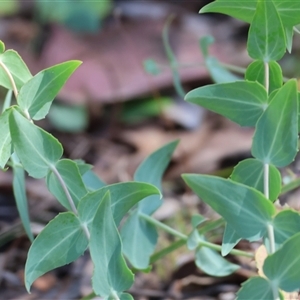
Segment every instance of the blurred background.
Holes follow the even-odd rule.
[[[52,65],[69,60],[82,60],[82,64],[71,77],[55,101],[47,118],[37,123],[63,142],[64,156],[73,159],[82,159],[94,166],[94,170],[106,184],[131,180],[136,167],[147,155],[172,140],[181,139],[165,178],[163,186],[164,204],[156,214],[157,218],[186,233],[190,230],[190,216],[197,212],[211,218],[217,217],[195,196],[187,190],[180,177],[181,173],[208,173],[228,177],[237,161],[251,156],[250,151],[253,129],[240,127],[225,119],[183,100],[185,93],[194,88],[215,82],[223,82],[243,77],[243,71],[250,61],[246,50],[247,24],[223,15],[215,14],[198,15],[198,11],[210,0],[153,0],[49,1],[39,0],[31,1],[0,1],[0,39],[6,44],[6,48],[17,50],[33,74]],[[90,280],[92,273],[92,265],[87,254],[74,263],[51,272],[43,276],[34,283],[31,295],[27,294],[23,285],[24,264],[30,244],[24,233],[15,205],[11,186],[12,174],[8,171],[0,173],[0,299],[79,299],[91,293]],[[130,291],[136,299],[233,299],[240,283],[253,274],[256,268],[247,261],[232,259],[246,267],[225,278],[211,278],[197,269],[193,261],[193,254],[183,247],[155,265],[150,273],[137,273],[136,282]],[[27,193],[33,230],[36,235],[44,225],[63,209],[48,191],[43,182],[27,178]],[[297,75],[298,66],[296,41],[296,55],[285,57],[281,63],[286,76]],[[162,232],[158,248],[167,246],[171,238]],[[216,232],[209,239],[214,242],[221,242],[221,232]],[[290,195],[291,204],[297,205],[297,193]],[[0,88],[0,106],[7,92]],[[249,249],[250,245],[241,243],[238,247]],[[298,171],[295,164],[293,172]]]

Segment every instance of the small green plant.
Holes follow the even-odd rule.
[[[173,142],[161,149],[158,153],[160,160],[156,160],[159,164],[153,162],[150,158],[141,165],[136,174],[136,181],[106,186],[91,170],[91,166],[81,161],[62,159],[63,149],[60,143],[51,135],[35,125],[34,121],[44,118],[47,114],[54,98],[72,73],[80,65],[80,61],[71,61],[54,66],[44,70],[33,76],[17,53],[12,50],[5,51],[4,43],[0,42],[0,84],[9,90],[3,106],[0,122],[1,137],[0,142],[0,167],[5,170],[6,166],[10,166],[14,173],[13,187],[17,205],[24,227],[29,238],[33,240],[28,213],[25,189],[25,170],[32,178],[45,178],[48,189],[67,210],[52,220],[34,240],[28,254],[25,270],[25,284],[28,292],[33,281],[48,271],[76,260],[89,247],[91,255],[95,266],[93,278],[93,285],[95,293],[102,296],[106,299],[133,299],[130,295],[122,292],[131,286],[133,282],[133,274],[126,264],[122,252],[122,244],[118,229],[120,222],[128,211],[142,199],[156,203],[160,201],[160,192],[154,185],[144,182],[152,180],[155,185],[159,181],[177,142]],[[12,90],[18,103],[11,106]],[[149,159],[151,163],[151,171],[149,167]],[[149,179],[144,179],[146,173]]]
[[[98,178],[89,165],[83,162],[62,158],[63,152],[62,144],[50,134],[33,123],[45,117],[48,113],[54,98],[67,80],[80,64],[80,61],[69,61],[46,69],[33,76],[19,55],[13,50],[5,50],[4,44],[0,41],[0,84],[8,90],[0,118],[0,167],[4,172],[10,167],[14,174],[13,189],[20,216],[25,230],[32,244],[29,250],[25,270],[25,285],[28,291],[36,279],[51,270],[74,261],[89,248],[94,267],[92,282],[94,293],[106,299],[133,299],[131,295],[124,292],[130,288],[134,281],[133,271],[149,269],[150,264],[185,244],[191,249],[197,248],[199,260],[198,265],[207,273],[221,276],[229,274],[239,267],[226,261],[215,251],[221,251],[221,246],[206,241],[204,234],[208,231],[221,225],[223,221],[206,222],[202,228],[200,239],[196,227],[206,221],[202,216],[195,216],[192,221],[194,229],[190,236],[183,234],[156,220],[151,215],[162,205],[161,192],[161,178],[179,141],[171,142],[153,153],[139,166],[134,175],[134,181],[107,185]],[[34,178],[44,178],[49,190],[67,211],[59,214],[49,222],[35,239],[31,231],[27,203],[25,184],[25,173]],[[166,248],[154,253],[158,238],[157,227],[180,239]],[[231,253],[253,257],[252,254],[233,249]],[[218,266],[211,268],[208,263],[217,260]],[[201,254],[208,256],[203,264],[201,260]],[[12,94],[16,98],[16,104],[12,105]],[[127,266],[124,256],[131,265],[131,269]]]
[[[298,181],[282,188],[279,169],[291,163],[297,154],[299,117],[297,82],[293,78],[284,84],[280,65],[276,61],[281,59],[287,49],[291,51],[294,26],[300,24],[300,2],[278,0],[238,1],[218,0],[203,8],[201,12],[221,12],[250,23],[247,50],[254,60],[247,68],[244,80],[238,80],[230,75],[229,83],[224,83],[224,73],[218,62],[208,55],[207,48],[211,38],[202,39],[201,46],[208,69],[219,71],[213,74],[219,83],[206,86],[193,90],[186,95],[186,100],[216,112],[241,125],[255,127],[252,149],[253,158],[242,161],[235,167],[229,179],[206,175],[184,174],[183,179],[199,197],[221,215],[220,219],[211,221],[198,214],[191,218],[192,231],[187,233],[182,233],[155,219],[152,215],[161,205],[161,179],[178,141],[171,142],[153,153],[139,166],[134,175],[134,181],[107,185],[99,179],[88,164],[63,158],[63,147],[56,138],[33,123],[47,116],[53,100],[67,80],[81,63],[77,61],[69,61],[46,69],[32,76],[22,59],[14,50],[5,50],[4,44],[0,41],[0,84],[8,90],[0,118],[0,167],[4,172],[10,167],[14,172],[13,187],[16,201],[22,222],[28,236],[33,242],[30,248],[25,268],[25,285],[28,291],[35,280],[50,270],[72,262],[89,249],[94,266],[92,282],[94,293],[85,298],[90,300],[95,294],[107,299],[134,299],[127,293],[134,281],[134,271],[149,271],[151,264],[183,245],[195,252],[195,264],[208,274],[215,276],[227,276],[240,267],[221,257],[230,254],[253,258],[253,253],[233,249],[242,238],[251,242],[262,240],[268,251],[260,276],[252,277],[243,284],[236,299],[283,299],[285,292],[292,292],[300,288],[300,257],[297,252],[300,242],[300,214],[292,209],[277,210],[274,202],[282,192],[299,185]],[[47,224],[38,236],[34,239],[30,226],[25,188],[25,173],[34,178],[44,178],[49,190],[66,209]],[[158,236],[157,229],[164,230],[178,239],[169,246],[155,253]],[[207,233],[225,224],[222,246],[209,242]],[[12,105],[12,94],[16,98],[16,104]]]
[[[226,223],[222,246],[222,254],[226,255],[242,238],[252,242],[262,239],[268,251],[263,267],[264,277],[259,276],[251,278],[244,283],[237,295],[237,299],[278,299],[283,297],[282,291],[293,292],[300,288],[300,257],[295,250],[300,244],[300,214],[292,209],[285,209],[278,212],[274,203],[281,191],[281,178],[278,168],[285,167],[293,161],[297,153],[299,128],[298,121],[298,101],[297,81],[292,79],[283,84],[282,69],[276,61],[281,59],[287,50],[291,52],[294,27],[300,23],[300,2],[296,1],[267,0],[249,1],[228,1],[218,0],[204,7],[200,12],[220,12],[250,23],[247,46],[249,56],[255,60],[247,68],[244,80],[227,83],[214,84],[195,89],[186,95],[186,100],[204,107],[222,115],[242,126],[255,127],[252,148],[253,158],[242,161],[235,167],[229,180],[212,176],[188,174],[183,175],[184,180],[199,197],[223,217]]]

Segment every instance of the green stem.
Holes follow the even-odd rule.
[[[78,215],[78,212],[74,202],[70,193],[63,179],[58,171],[54,165],[53,164],[50,168],[51,170],[57,178],[65,194],[72,211],[73,211],[75,215]],[[87,238],[90,240],[90,234],[88,229],[86,225],[82,223],[82,227]]]
[[[204,234],[210,231],[215,230],[215,229],[220,227],[225,224],[225,220],[223,218],[219,218],[219,219],[212,221],[208,222],[208,223],[203,225],[199,230],[199,233],[203,235]]]
[[[264,164],[264,194],[267,199],[269,199],[269,164]],[[269,93],[269,66],[268,62],[265,62],[264,65],[264,71],[265,69],[264,76],[264,82],[265,88],[267,92],[268,95]]]
[[[181,83],[180,76],[177,65],[178,65],[176,58],[173,52],[169,42],[169,29],[170,25],[174,19],[176,15],[170,15],[165,24],[163,29],[162,36],[164,48],[171,68],[173,79],[174,86],[176,90],[180,97],[184,98],[186,93],[183,88]]]
[[[0,60],[0,65],[4,71],[7,75],[11,83],[14,93],[16,100],[18,96],[18,92],[15,82],[11,73],[4,63]]]
[[[219,63],[220,65],[221,66],[230,71],[232,71],[236,73],[243,74],[245,74],[246,70],[246,68],[240,67],[234,65],[223,63]]]
[[[153,254],[150,259],[150,264],[152,264],[159,260],[160,259],[164,257],[170,253],[176,250],[186,244],[186,240],[185,239],[181,239],[173,243],[169,246]]]
[[[11,73],[4,63],[0,61],[0,67],[2,67],[2,68],[7,75],[10,81],[13,88],[13,90],[16,100],[18,97],[18,91],[16,85],[16,84],[13,77]],[[28,111],[26,110],[24,111],[23,111],[27,119],[31,121],[33,124],[33,121],[32,121]]]
[[[267,229],[269,241],[270,250],[270,254],[274,253],[276,249],[275,250],[275,245],[274,228],[272,224],[268,224]],[[264,164],[264,194],[267,199],[269,199],[269,164]],[[267,94],[269,94],[269,66],[268,62],[264,62],[265,75],[265,83],[264,81],[266,92],[267,90]],[[274,300],[279,300],[278,290],[277,288],[273,288],[273,294]]]
[[[120,300],[120,299],[117,293],[115,292],[117,291],[112,291],[111,295],[109,296],[111,297],[115,300]]]
[[[184,234],[183,234],[176,230],[161,222],[148,215],[143,213],[139,213],[139,217],[145,220],[149,223],[150,223],[163,230],[180,239],[188,240],[188,236]]]
[[[186,242],[187,242],[188,238],[188,236],[179,232],[178,231],[159,221],[150,216],[140,212],[139,216],[148,222],[165,231],[176,237],[177,237]],[[215,250],[219,252],[221,252],[222,248],[220,245],[205,241],[200,241],[198,245],[199,246],[204,246]],[[241,256],[249,257],[253,258],[253,254],[251,253],[235,249],[234,249],[230,251],[230,254]]]
[[[274,228],[272,224],[268,224],[267,230],[268,232],[269,241],[270,245],[270,254],[274,253],[276,251],[275,246],[275,245]]]
[[[265,62],[264,65],[265,74],[264,81],[266,82],[264,82],[267,93],[269,94],[269,66],[268,62]]]
[[[297,32],[295,33],[300,34],[300,31],[298,30],[299,29],[294,26],[293,28],[294,32]]]
[[[267,199],[269,199],[269,164],[264,164],[264,194]]]
[[[270,249],[270,254],[274,253],[276,251],[275,246],[274,229],[274,228],[272,224],[268,224],[267,230],[268,232],[269,241]],[[278,288],[275,286],[273,286],[272,289],[274,300],[278,300],[280,299],[278,293]]]
[[[51,170],[57,178],[65,194],[70,206],[72,211],[77,215],[78,213],[77,209],[72,198],[68,189],[63,179],[58,171],[55,166],[51,166],[50,168]]]
[[[282,187],[280,195],[282,195],[286,193],[299,187],[300,185],[300,178],[298,178],[294,180],[287,184]]]

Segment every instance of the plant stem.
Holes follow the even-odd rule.
[[[269,242],[270,250],[270,254],[274,253],[276,251],[275,246],[274,229],[273,225],[272,224],[268,224],[267,230],[268,232]],[[273,294],[274,300],[278,300],[280,299],[278,293],[278,288],[277,288],[273,286],[272,290]]]
[[[156,262],[158,260],[162,258],[172,252],[176,250],[186,244],[186,240],[185,239],[181,239],[177,241],[172,243],[171,245],[153,254],[150,259],[150,264],[152,264]]]
[[[268,224],[267,226],[267,230],[269,241],[270,250],[270,254],[274,253],[276,249],[275,250],[275,245],[274,228],[272,224]],[[269,199],[269,164],[265,163],[267,164],[264,164],[264,194],[267,199]],[[264,80],[265,88],[267,92],[268,95],[269,93],[269,66],[268,62],[264,62],[264,66],[265,74]],[[274,300],[279,300],[278,290],[277,288],[273,288],[273,294]]]
[[[264,194],[267,199],[269,199],[269,164],[264,164]]]
[[[270,246],[270,252],[271,254],[275,252],[276,251],[275,246],[274,230],[274,228],[272,224],[268,224],[267,231],[268,229],[268,234]]]
[[[159,221],[150,216],[140,212],[139,216],[148,222],[165,231],[171,234],[172,235],[177,237],[186,242],[187,242],[188,238],[188,236],[179,232],[178,231]],[[204,241],[200,241],[198,246],[204,246],[215,250],[219,252],[221,252],[222,248],[221,246],[210,242]],[[253,254],[251,253],[235,249],[234,249],[230,251],[230,254],[241,256],[249,257],[253,258]]]
[[[58,171],[55,166],[52,165],[50,168],[51,170],[57,178],[65,194],[69,204],[71,208],[75,215],[78,215],[78,212],[74,202],[70,193],[63,179]],[[82,227],[87,238],[90,240],[90,233],[87,227],[87,225],[83,224],[82,223]]]
[[[265,69],[264,76],[265,74],[264,81],[265,87],[268,94],[269,94],[269,66],[268,62],[264,62],[264,71]]]
[[[220,65],[221,66],[230,71],[232,71],[236,73],[243,74],[245,74],[246,70],[246,68],[241,67],[229,64],[223,63],[219,63]]]
[[[114,291],[113,290],[110,296],[113,297],[114,300],[120,300],[120,299],[116,292]]]
[[[15,82],[11,73],[4,63],[0,60],[0,65],[7,75],[11,83],[14,93],[16,100],[18,96],[18,92]]]
[[[77,215],[78,213],[77,209],[71,196],[65,183],[63,179],[58,171],[55,166],[51,166],[50,168],[51,170],[57,178],[66,196],[70,206],[73,212]]]
[[[174,236],[179,237],[177,238],[187,240],[188,238],[188,236],[184,234],[183,234],[176,230],[161,222],[157,220],[150,216],[143,213],[139,213],[139,216],[143,219],[150,223],[167,232]]]
[[[181,83],[180,76],[178,69],[176,66],[178,65],[176,58],[173,52],[169,42],[169,29],[170,25],[176,16],[173,14],[168,17],[168,18],[164,26],[162,34],[163,43],[165,51],[166,54],[171,68],[174,86],[176,91],[180,97],[184,98],[186,93],[183,88]]]
[[[267,199],[269,199],[269,164],[264,164],[264,194]],[[265,88],[267,92],[268,95],[269,93],[269,66],[268,62],[264,62],[264,82]]]
[[[298,30],[299,29],[294,26],[293,28],[294,32],[297,32],[295,33],[300,34],[300,31]]]
[[[282,187],[280,195],[282,195],[290,191],[299,187],[300,185],[300,178],[298,178],[290,182]]]

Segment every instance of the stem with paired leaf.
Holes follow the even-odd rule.
[[[10,81],[13,88],[14,93],[16,100],[18,96],[18,91],[14,80],[12,75],[9,70],[4,63],[0,60],[0,65],[7,75]]]
[[[187,242],[188,238],[188,236],[179,232],[176,230],[157,220],[150,216],[140,212],[139,216],[143,219],[161,229],[169,233],[170,234],[179,238],[183,241]],[[222,248],[221,246],[216,244],[205,241],[200,241],[198,245],[198,247],[202,246],[221,252]],[[251,253],[235,249],[230,250],[230,254],[241,256],[249,257],[253,258],[253,254]]]
[[[264,164],[264,194],[267,199],[269,199],[269,164]],[[268,62],[266,62],[264,63],[264,67],[265,73],[264,71],[265,79],[264,77],[265,88],[267,92],[268,95],[269,91],[269,66]]]
[[[271,254],[275,252],[276,251],[275,246],[274,228],[272,224],[268,224],[267,229],[269,239],[270,251]],[[267,199],[269,199],[269,164],[264,164],[264,194]],[[264,62],[265,76],[265,87],[268,95],[269,93],[269,66],[268,62]],[[273,295],[275,300],[279,299],[278,295],[278,291],[275,287],[275,289],[273,289]]]
[[[75,215],[76,214],[77,216],[78,212],[77,209],[71,196],[65,183],[63,179],[58,171],[55,166],[52,165],[50,168],[51,170],[57,178],[60,184],[61,185],[66,196],[71,208]]]
[[[264,194],[267,199],[269,199],[269,164],[265,163],[267,164],[264,164]],[[275,248],[274,231],[273,225],[269,224],[268,227],[268,234],[270,246],[270,252],[273,253],[275,252]],[[269,66],[268,62],[266,62],[264,63],[265,75],[265,87],[268,94],[269,92]]]
[[[13,88],[13,91],[16,99],[17,99],[19,94],[17,89],[16,84],[13,77],[11,73],[4,63],[0,61],[0,65],[7,75],[10,81]],[[27,119],[31,121],[32,122],[30,115],[29,115],[28,111],[24,111],[25,114]]]
[[[52,165],[50,168],[51,170],[57,178],[64,192],[69,203],[71,208],[75,215],[78,215],[78,212],[74,202],[70,193],[62,177],[55,166]],[[83,228],[85,234],[89,241],[90,237],[90,233],[86,225],[83,224],[82,228]]]

